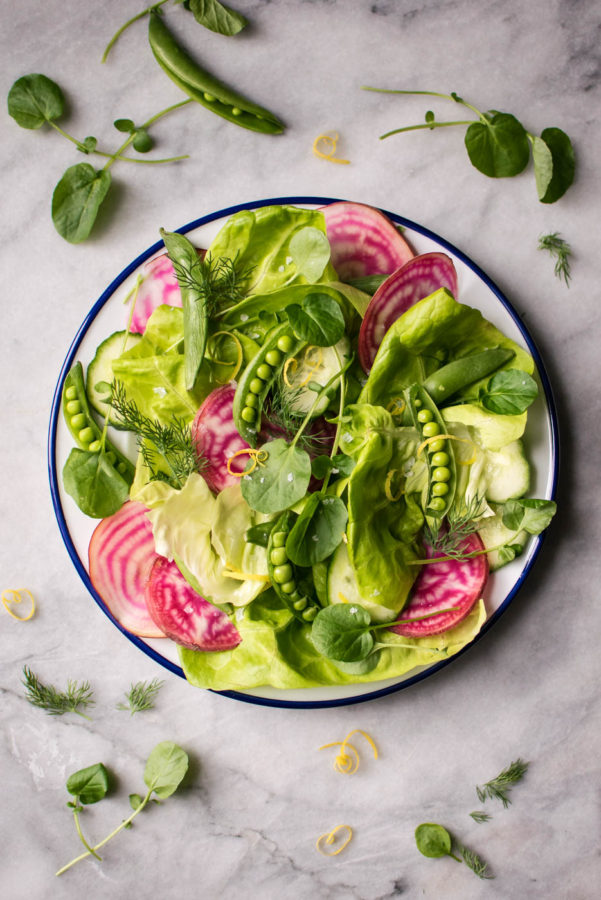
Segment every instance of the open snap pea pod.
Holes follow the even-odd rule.
[[[454,453],[448,438],[436,436],[446,434],[446,426],[435,403],[422,385],[415,384],[405,390],[406,402],[415,426],[419,433],[422,441],[428,441],[424,448],[424,452],[427,463],[428,481],[427,494],[424,506],[424,513],[429,517],[442,518],[448,512],[454,497],[457,479]]]
[[[434,372],[424,380],[423,386],[438,405],[462,389],[480,380],[511,360],[515,355],[514,351],[508,348],[497,347],[485,350],[453,361]]]
[[[149,43],[155,59],[173,82],[192,99],[224,118],[238,125],[257,132],[274,134],[283,132],[285,126],[276,116],[266,109],[249,101],[198,65],[178,43],[157,12],[151,12],[149,19]]]
[[[290,531],[298,516],[290,510],[286,510],[276,521],[270,534],[267,549],[268,573],[273,587],[278,597],[290,610],[296,618],[303,622],[311,622],[315,617],[320,607],[316,604],[315,600],[303,591],[300,576],[302,571],[289,560],[286,549],[286,542]]]
[[[285,321],[267,333],[263,346],[248,364],[241,376],[235,393],[233,405],[233,419],[239,434],[251,447],[255,447],[257,442],[257,433],[260,428],[262,409],[268,393],[287,360],[307,343],[295,337],[289,322]]]
[[[80,362],[76,362],[65,378],[62,394],[62,406],[64,418],[68,428],[79,448],[92,452],[98,452],[101,448],[102,431],[91,413],[87,397],[82,366]],[[109,440],[105,438],[104,449],[109,460],[116,470],[128,484],[132,483],[135,472],[135,468],[131,461],[118,450]]]

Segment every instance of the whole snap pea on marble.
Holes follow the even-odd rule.
[[[288,359],[293,356],[306,345],[306,341],[299,340],[293,333],[290,323],[286,321],[267,332],[263,346],[250,361],[241,376],[235,393],[233,405],[233,421],[240,435],[252,447],[256,446],[258,432],[260,428],[262,409],[269,391]]]
[[[497,347],[485,350],[475,354],[454,360],[436,371],[426,378],[422,384],[437,405],[446,400],[462,389],[490,374],[512,359],[515,355],[514,351],[508,348]]]
[[[443,437],[446,433],[446,426],[435,403],[422,385],[415,384],[405,391],[406,401],[415,426],[419,433],[422,441],[428,441],[424,448],[428,474],[428,485],[424,513],[428,516],[441,518],[448,512],[454,497],[456,486],[456,464],[450,439]]]
[[[277,595],[297,619],[306,623],[311,622],[317,614],[319,607],[312,598],[303,592],[299,576],[299,569],[289,560],[286,549],[286,542],[290,531],[298,516],[290,510],[286,510],[276,521],[270,534],[267,549],[268,573],[273,587]]]
[[[149,18],[149,43],[154,56],[161,67],[173,82],[192,99],[231,122],[256,132],[274,134],[283,132],[285,126],[275,115],[268,110],[246,99],[197,64],[177,42],[157,11],[151,11]]]
[[[68,428],[79,448],[91,452],[99,452],[103,446],[107,457],[118,473],[130,484],[134,480],[135,468],[131,461],[118,450],[106,437],[102,444],[102,431],[93,416],[88,403],[82,366],[80,362],[76,362],[65,378],[62,393],[62,406],[64,418]]]

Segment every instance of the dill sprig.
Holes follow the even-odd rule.
[[[488,822],[492,817],[491,815],[485,812],[480,810],[476,810],[469,813],[470,816],[476,823],[481,824]]]
[[[174,263],[174,269],[179,286],[191,288],[200,293],[202,301],[210,317],[224,305],[234,305],[245,297],[245,288],[253,268],[242,270],[237,266],[237,257],[233,259],[223,257],[215,258],[208,254],[203,258],[199,257],[190,267],[178,263]]]
[[[150,418],[140,411],[134,400],[128,400],[124,385],[117,379],[112,386],[111,407],[118,417],[119,427],[135,433],[142,458],[151,474],[150,480],[160,480],[165,481],[178,489],[182,488],[186,480],[191,473],[200,471],[206,462],[199,452],[192,438],[190,426],[181,417],[173,416],[168,425],[164,425],[157,420]],[[161,458],[168,472],[158,466],[157,457]]]
[[[24,677],[23,684],[26,689],[26,697],[31,704],[45,710],[48,715],[62,715],[69,712],[73,712],[87,719],[91,718],[81,711],[80,707],[85,708],[95,705],[92,689],[87,681],[80,683],[69,680],[66,691],[60,691],[52,685],[43,684],[35,673],[29,667],[24,666],[23,671]]]
[[[268,421],[277,431],[281,431],[284,439],[289,441],[295,438],[299,430],[304,414],[295,408],[296,402],[304,389],[299,387],[289,388],[280,377],[276,382],[271,390],[265,414]],[[331,446],[331,438],[325,429],[315,431],[310,428],[303,431],[298,441],[298,445],[308,453],[317,455],[324,452]]]
[[[539,237],[538,249],[548,251],[555,259],[554,273],[559,279],[563,279],[566,285],[569,286],[571,276],[570,265],[570,259],[572,252],[570,244],[563,239],[558,232],[554,232]]]
[[[159,691],[164,683],[161,679],[155,678],[148,682],[141,681],[136,683],[132,683],[129,691],[125,694],[127,702],[122,702],[117,705],[117,709],[129,711],[132,715],[137,712],[148,710],[154,708],[154,702]]]
[[[483,785],[475,787],[480,802],[484,802],[488,798],[501,800],[506,809],[511,802],[508,793],[511,787],[523,778],[530,764],[519,758],[512,762],[493,779]]]
[[[454,559],[461,559],[465,554],[459,549],[462,542],[471,534],[478,530],[480,519],[486,509],[486,502],[483,497],[476,495],[461,509],[451,508],[446,518],[444,527],[440,527],[440,521],[436,519],[426,521],[424,527],[424,539],[432,548],[436,555],[448,556]]]
[[[465,864],[481,879],[492,879],[495,877],[491,872],[487,863],[475,852],[465,847],[461,847],[461,856]]]

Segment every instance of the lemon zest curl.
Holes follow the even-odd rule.
[[[353,836],[352,828],[346,824],[337,825],[331,832],[322,834],[316,841],[316,848],[323,856],[335,856],[344,850],[351,840]],[[323,849],[324,847],[331,846],[336,840],[338,833],[345,829],[347,833],[343,841],[334,849],[330,851]]]
[[[34,596],[29,589],[5,589],[2,593],[1,597],[2,603],[11,617],[17,621],[23,622],[28,621],[34,616],[36,608]],[[31,604],[31,608],[27,615],[23,616],[17,615],[10,606],[21,604],[24,600],[28,600]]]
[[[313,144],[313,151],[315,155],[328,161],[338,164],[350,164],[350,160],[343,159],[335,156],[336,149],[339,138],[338,132],[331,134],[322,134],[317,137]],[[324,150],[320,149],[320,144],[324,144]]]
[[[254,472],[258,466],[263,467],[269,455],[267,451],[262,449],[245,448],[235,452],[227,461],[227,472],[234,477],[241,478]],[[252,463],[251,467],[241,472],[236,472],[231,469],[231,464],[234,459],[243,455],[248,455]]]
[[[374,759],[378,760],[378,751],[374,741],[366,732],[360,729],[354,729],[346,736],[342,742],[334,742],[321,746],[319,750],[335,747],[341,747],[334,761],[334,766],[335,770],[342,774],[352,774],[357,771],[360,761],[359,754],[354,745],[348,741],[353,735],[358,734],[362,736],[372,748],[374,755]]]

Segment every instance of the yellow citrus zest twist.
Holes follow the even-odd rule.
[[[235,580],[246,581],[251,580],[249,581],[269,582],[270,580],[269,576],[256,573],[252,573],[244,572],[241,570],[228,563],[227,563],[221,573],[225,577],[231,578]]]
[[[240,478],[250,474],[259,466],[263,466],[269,455],[267,451],[262,449],[245,448],[237,451],[227,460],[227,470],[229,474],[235,477]],[[231,469],[231,464],[234,459],[243,455],[248,455],[251,461],[251,467],[241,472],[236,472]]]
[[[292,389],[293,385],[290,381],[288,373],[291,368],[292,378],[298,367],[298,360],[294,357],[289,357],[286,361],[283,368],[282,375],[283,380],[286,385]]]
[[[392,468],[387,474],[384,488],[386,497],[391,502],[395,502],[399,500],[404,493],[404,489],[401,487],[396,494],[392,494],[392,484],[396,474],[401,472],[401,469]]]
[[[350,164],[350,160],[339,158],[334,155],[336,151],[337,143],[339,139],[338,132],[331,134],[322,134],[317,137],[313,144],[313,151],[316,156],[337,164]],[[319,147],[323,144],[323,150]]]
[[[463,443],[471,444],[474,448],[474,453],[470,459],[466,461],[458,461],[458,465],[470,465],[474,463],[476,459],[476,454],[477,448],[474,442],[466,438],[462,438],[448,433],[446,434],[439,434],[426,439],[417,447],[417,456],[420,456],[424,448],[432,442],[442,439],[454,440]]]
[[[2,592],[1,599],[6,610],[15,620],[24,622],[30,620],[33,616],[35,612],[35,600],[31,591],[27,589],[7,589]],[[31,607],[27,615],[23,616],[17,615],[11,607],[20,605],[24,600],[30,603]]]
[[[321,366],[323,359],[323,352],[321,348],[311,345],[306,348],[304,356],[304,363],[308,368],[308,372],[303,381],[296,385],[291,382],[290,378],[293,378],[298,368],[298,360],[294,357],[289,357],[284,365],[282,372],[282,378],[287,387],[292,388],[306,386]]]
[[[393,417],[402,416],[406,408],[406,401],[402,398],[393,398],[387,405],[386,409]]]
[[[365,731],[359,729],[355,729],[346,736],[342,742],[335,742],[326,744],[319,748],[321,750],[333,747],[341,747],[334,761],[334,768],[342,774],[352,774],[356,772],[359,766],[359,754],[355,747],[349,741],[354,734],[358,734],[362,736],[372,748],[374,755],[374,759],[378,760],[378,753],[377,748],[373,740]]]
[[[243,360],[243,351],[241,343],[238,337],[229,331],[223,330],[212,334],[209,340],[217,343],[216,339],[220,337],[228,337],[233,340],[236,346],[237,356],[236,361],[229,361],[221,360],[213,356],[211,361],[216,364],[226,366],[233,366],[234,368],[232,372],[228,374],[227,378],[224,380],[217,379],[218,383],[224,384],[236,378],[242,366]]]
[[[342,852],[349,843],[352,838],[353,834],[352,828],[346,824],[342,824],[337,826],[331,831],[320,836],[316,842],[316,848],[323,856],[334,856]],[[346,833],[342,840],[330,850],[324,848],[333,846],[337,840],[338,836],[341,831]]]

